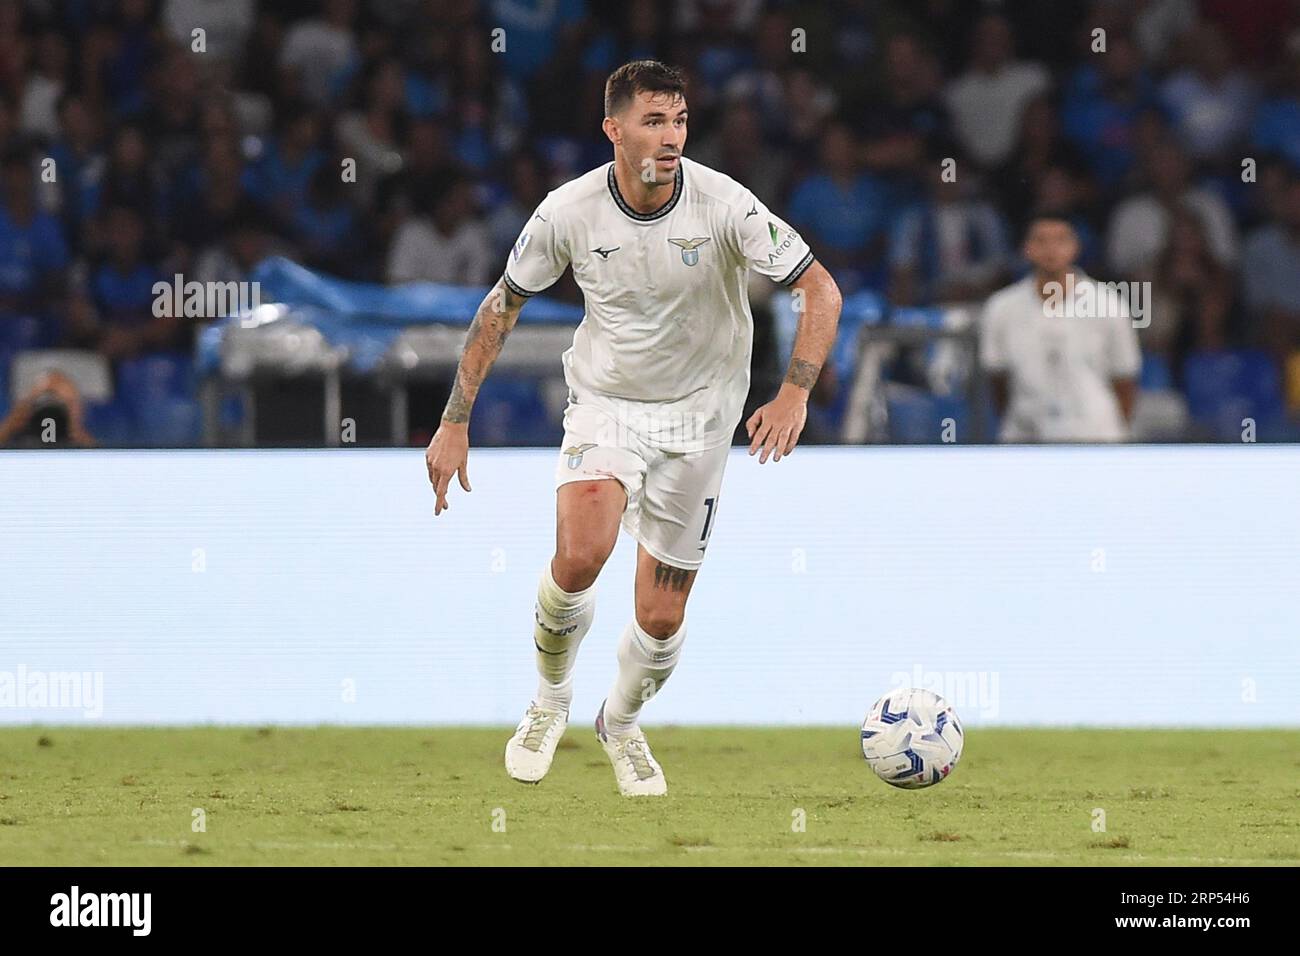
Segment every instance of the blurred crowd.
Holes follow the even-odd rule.
[[[691,133],[685,154],[738,178],[802,232],[846,293],[873,288],[898,306],[978,300],[1025,272],[1019,241],[1029,217],[1047,211],[1070,220],[1082,241],[1081,265],[1097,279],[1152,280],[1155,296],[1141,349],[1167,358],[1175,378],[1189,352],[1251,345],[1283,364],[1300,346],[1300,3],[1295,0],[1010,0],[994,4],[965,0],[319,0],[0,0],[0,348],[63,345],[95,349],[113,360],[192,345],[193,321],[155,315],[153,285],[178,273],[198,281],[236,281],[273,252],[349,279],[394,283],[416,280],[485,285],[495,280],[522,225],[547,190],[611,158],[600,128],[604,77],[627,59],[658,57],[687,72]],[[569,277],[551,293],[579,300]]]

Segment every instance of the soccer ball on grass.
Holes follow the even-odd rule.
[[[928,787],[945,779],[957,764],[962,752],[964,734],[953,708],[939,695],[929,690],[916,688],[898,688],[887,693],[874,704],[861,728],[861,745],[864,758],[878,777],[894,786],[911,789]]]

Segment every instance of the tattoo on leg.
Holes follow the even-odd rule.
[[[658,561],[655,570],[655,587],[662,590],[683,591],[687,585],[691,571],[670,566]]]

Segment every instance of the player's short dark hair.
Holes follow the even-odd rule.
[[[685,91],[685,76],[679,69],[654,60],[640,60],[627,63],[615,70],[606,81],[604,103],[606,116],[612,116],[626,108],[634,99],[637,94],[643,92],[665,92],[683,96]]]

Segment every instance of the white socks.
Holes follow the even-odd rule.
[[[534,634],[539,684],[536,704],[544,708],[568,712],[572,697],[572,671],[579,645],[591,626],[594,616],[595,585],[578,592],[564,592],[554,581],[548,561],[541,578],[535,610]]]
[[[638,716],[643,704],[654,695],[668,678],[677,664],[686,633],[686,625],[684,620],[675,634],[662,640],[650,636],[639,626],[634,618],[623,633],[618,649],[619,672],[604,705],[604,720],[607,733],[613,736],[623,736],[636,730]]]

